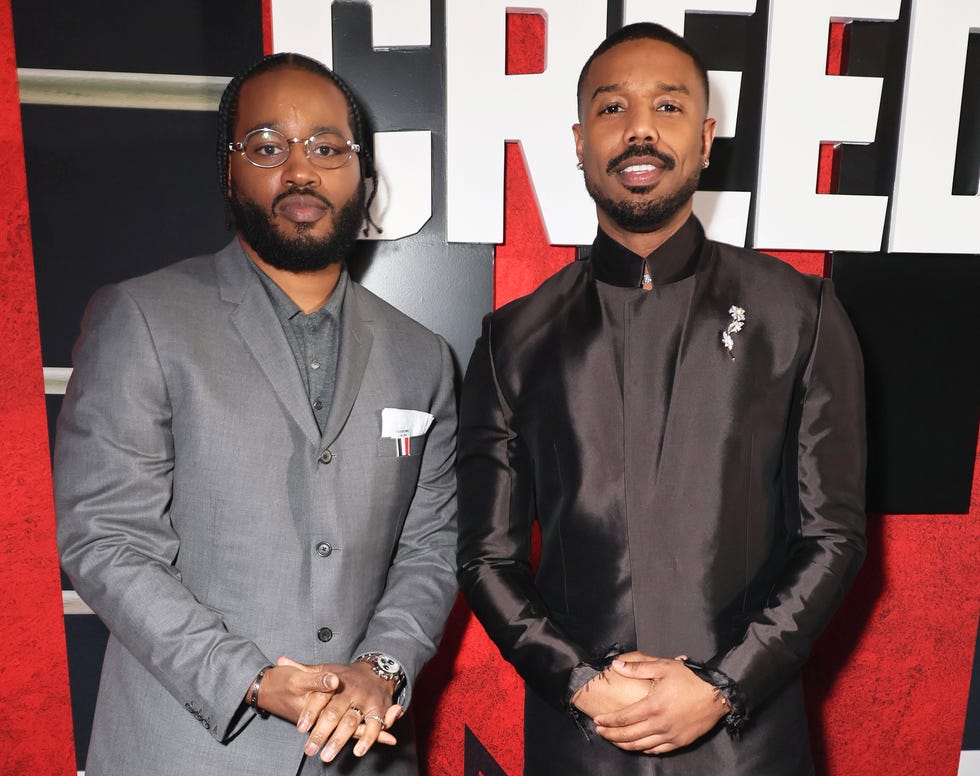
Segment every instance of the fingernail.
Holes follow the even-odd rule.
[[[312,755],[316,754],[318,747],[312,742],[308,742],[304,748],[304,752],[308,755]]]
[[[360,743],[354,747],[354,754],[359,757],[363,756],[367,750],[367,747]]]
[[[333,760],[337,752],[335,744],[330,744],[325,748],[321,754],[321,759],[325,762],[329,762]]]
[[[299,732],[307,732],[310,726],[310,722],[309,718],[301,717],[297,723],[297,728]]]

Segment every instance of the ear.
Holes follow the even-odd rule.
[[[702,130],[702,158],[705,159],[709,158],[715,134],[716,126],[716,119],[712,118],[706,118],[704,122]]]
[[[579,163],[583,163],[584,161],[583,149],[584,141],[581,124],[577,123],[572,126],[572,128],[575,144],[576,153]]]

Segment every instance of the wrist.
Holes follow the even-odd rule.
[[[267,671],[273,668],[273,666],[267,665],[259,671],[253,680],[246,695],[245,701],[246,705],[261,713],[265,711],[259,706],[259,697],[262,681]]]
[[[407,679],[405,672],[400,663],[392,657],[384,653],[376,652],[367,652],[354,657],[353,663],[363,663],[387,686],[393,699],[405,686]]]
[[[714,687],[715,695],[724,711],[724,715],[719,715],[719,719],[724,719],[724,723],[731,738],[736,740],[740,738],[742,730],[747,722],[749,717],[745,695],[736,681],[723,672],[710,666],[685,659],[683,664],[701,679]]]

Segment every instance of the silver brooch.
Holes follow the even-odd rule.
[[[739,333],[744,326],[745,320],[745,310],[741,307],[734,305],[729,308],[729,314],[732,320],[721,334],[722,342],[725,349],[733,361],[736,358],[733,351],[734,343],[733,335]]]

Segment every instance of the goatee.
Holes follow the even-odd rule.
[[[248,245],[268,264],[278,269],[298,273],[317,271],[344,259],[356,242],[364,217],[365,186],[362,180],[355,194],[338,210],[323,196],[309,189],[298,189],[289,193],[313,196],[322,201],[333,214],[333,229],[324,237],[315,237],[309,234],[312,224],[297,224],[297,236],[287,236],[274,221],[272,215],[278,200],[274,202],[271,210],[266,210],[256,202],[240,194],[232,183],[230,203],[236,229]]]
[[[599,209],[621,228],[631,233],[649,233],[657,230],[670,220],[690,199],[697,189],[701,170],[696,169],[686,181],[674,192],[658,199],[646,200],[631,200],[627,199],[616,201],[602,193],[586,173],[584,177],[587,190]],[[629,189],[637,194],[644,194],[650,191],[650,187],[638,187]]]

